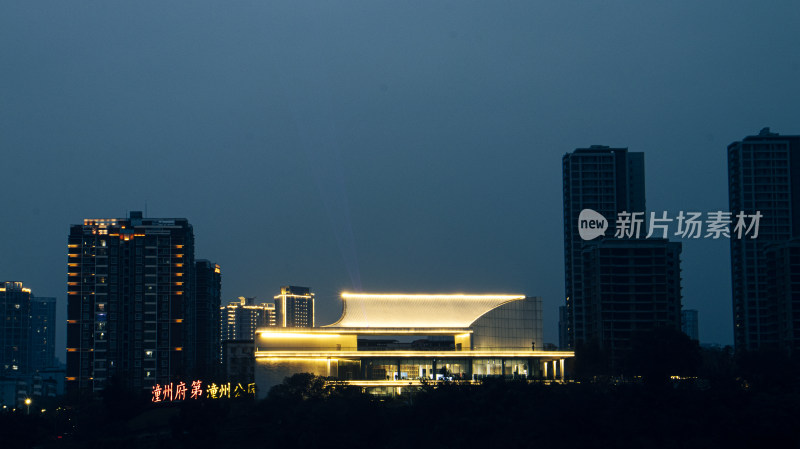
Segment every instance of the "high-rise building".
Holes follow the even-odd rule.
[[[30,365],[30,315],[31,289],[23,286],[23,282],[0,282],[0,309],[2,321],[0,329],[0,377],[9,378],[21,378],[31,374]]]
[[[236,340],[252,340],[257,329],[267,327],[272,327],[276,326],[276,319],[275,304],[271,303],[256,303],[256,298],[252,297],[239,297],[238,300],[229,302],[227,305],[220,308],[220,319],[221,341]]]
[[[686,309],[681,312],[681,329],[683,333],[690,337],[691,340],[699,341],[699,326],[698,311],[693,309]]]
[[[681,309],[680,254],[683,246],[678,242],[670,242],[665,239],[605,239],[585,244],[582,254],[583,258],[584,299],[590,310],[586,313],[585,331],[588,341],[597,341],[611,355],[612,369],[616,368],[621,359],[632,347],[632,343],[637,336],[655,329],[668,327],[677,331],[681,329]]]
[[[609,369],[617,372],[623,367],[620,363],[637,338],[648,332],[665,327],[681,330],[681,292],[680,263],[681,243],[655,238],[647,238],[647,222],[645,204],[644,153],[632,153],[623,148],[592,146],[566,154],[563,158],[564,224],[566,306],[560,326],[562,330],[562,347],[580,349],[583,344],[599,349],[606,355]],[[579,217],[586,208],[601,214],[608,226],[603,235],[587,240],[582,239]],[[617,235],[617,219],[624,211],[640,222],[640,232],[632,235]]]
[[[154,385],[186,380],[195,367],[192,354],[204,354],[204,337],[198,337],[198,314],[205,306],[198,308],[195,291],[196,284],[193,228],[185,218],[144,218],[141,212],[131,212],[128,218],[114,219],[85,219],[83,225],[71,225],[68,243],[67,369],[66,391],[74,395],[101,391],[113,378],[131,390],[150,391]],[[210,290],[215,289],[213,280],[207,283]]]
[[[220,351],[220,325],[221,266],[204,259],[196,261],[195,282],[195,319],[193,324],[194,330],[194,340],[187,345],[190,350],[188,354],[193,358],[191,370],[195,375],[205,378],[213,377],[218,374],[221,368]]]
[[[582,210],[591,209],[601,214],[608,220],[609,228],[605,234],[613,237],[615,230],[615,220],[619,212],[645,212],[644,155],[640,152],[630,152],[625,148],[611,148],[606,146],[594,145],[588,148],[581,148],[564,155],[562,160],[563,178],[563,209],[566,307],[566,322],[561,324],[566,330],[567,342],[560,342],[561,348],[573,348],[588,339],[589,326],[593,321],[591,305],[586,302],[586,283],[584,279],[583,258],[584,240],[579,236],[578,219]]]
[[[797,279],[800,275],[800,262],[797,258],[800,235],[800,136],[782,136],[765,128],[758,134],[730,144],[727,149],[728,161],[729,203],[733,224],[738,222],[737,215],[760,215],[757,238],[752,234],[741,238],[731,235],[731,260],[734,327],[734,341],[737,350],[753,350],[783,348],[789,350],[796,349],[800,340],[800,326],[794,324],[800,322],[800,295],[793,293],[798,291]]]
[[[30,306],[30,365],[32,371],[39,371],[56,366],[55,354],[56,302],[56,298],[52,297],[42,297],[32,296]]]
[[[314,314],[314,295],[308,287],[289,286],[285,286],[281,288],[281,294],[274,297],[275,301],[278,324],[279,327],[315,327]]]
[[[776,306],[778,341],[779,346],[789,354],[800,349],[800,240],[795,239],[787,242],[778,243],[767,245],[765,249],[767,264],[767,276],[770,280],[768,291],[769,298],[775,300]]]

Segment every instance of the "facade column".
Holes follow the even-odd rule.
[[[543,367],[543,378],[546,379],[548,378],[548,362],[546,361],[542,363]]]
[[[565,377],[565,359],[560,359],[560,377],[561,381],[564,381]]]

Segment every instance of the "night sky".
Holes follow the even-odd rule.
[[[0,0],[0,200],[0,279],[26,282],[36,295],[59,297],[59,322],[65,321],[68,227],[87,218],[116,218],[146,207],[149,217],[187,217],[194,226],[197,256],[222,265],[224,301],[247,295],[270,300],[284,284],[310,286],[317,295],[317,323],[330,323],[340,316],[339,291],[362,288],[366,292],[448,292],[521,293],[544,297],[545,341],[557,343],[557,307],[564,304],[561,156],[577,148],[599,143],[644,152],[648,211],[711,211],[727,209],[726,145],[768,126],[781,134],[800,134],[800,5],[795,1],[501,1],[183,1],[49,1],[23,2]],[[699,309],[701,342],[732,344],[729,244],[727,240],[683,240],[683,307]],[[61,327],[56,352],[63,360],[64,335]]]

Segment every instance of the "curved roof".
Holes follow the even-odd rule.
[[[524,295],[479,295],[457,294],[378,294],[342,293],[343,311],[340,320],[328,326],[335,327],[421,328],[464,328],[468,327],[478,318],[496,307],[511,301],[524,299]]]

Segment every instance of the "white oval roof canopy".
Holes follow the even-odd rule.
[[[524,295],[491,295],[445,294],[378,294],[342,293],[343,311],[341,318],[329,326],[334,327],[418,328],[467,328],[482,315],[507,302],[524,299]]]

